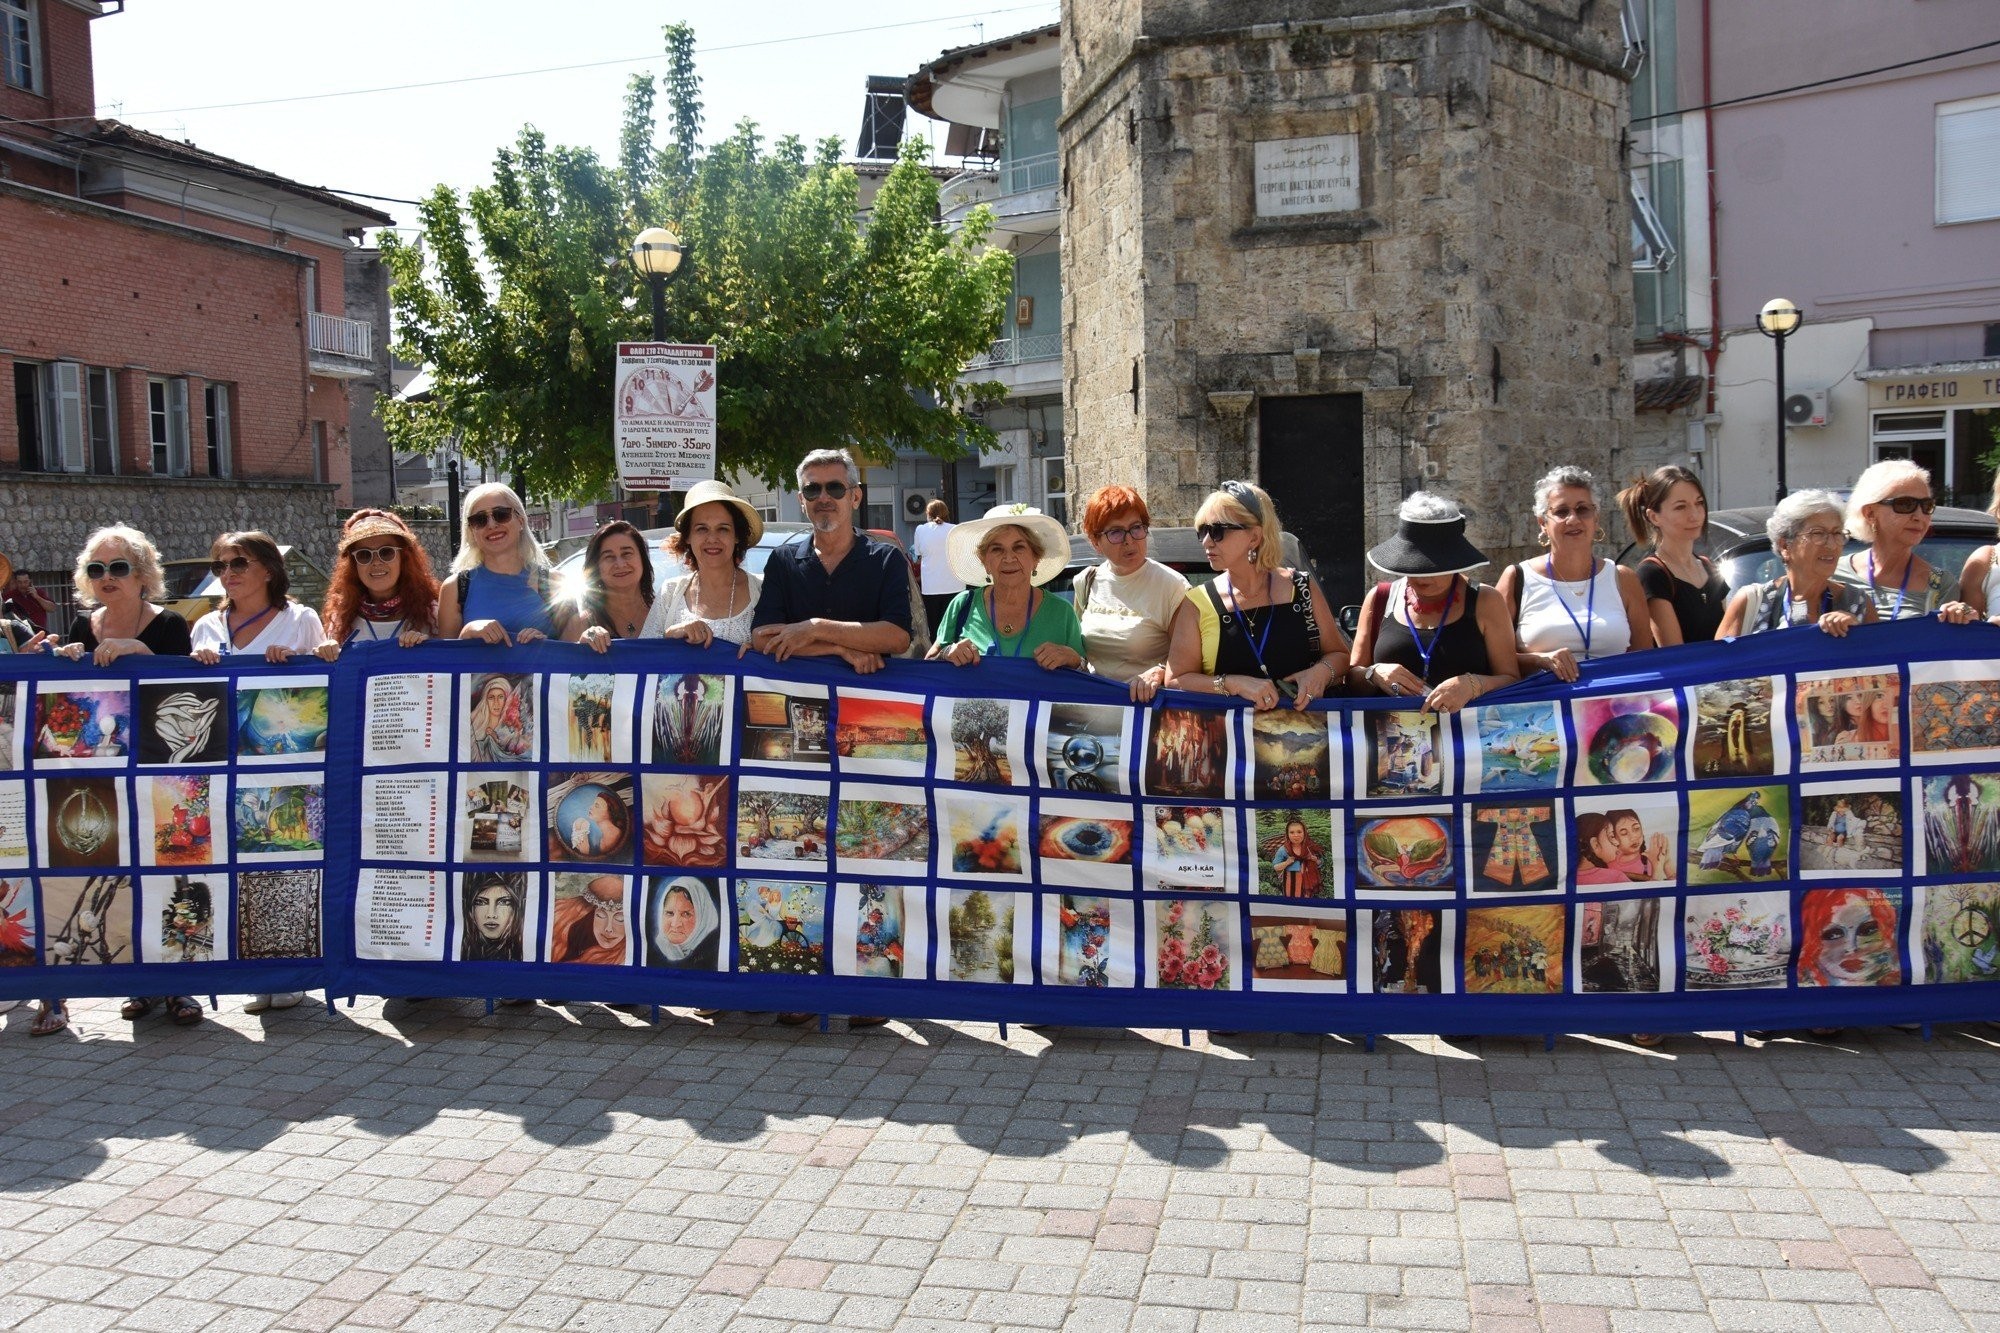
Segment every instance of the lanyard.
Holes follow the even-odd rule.
[[[1007,641],[1001,637],[995,609],[995,599],[993,589],[989,586],[986,591],[985,602],[989,622],[994,634],[995,648],[1000,655],[1017,658],[1023,655],[1024,642],[1036,610],[1035,600],[1038,594],[1032,590],[1028,610],[1021,629],[1013,638],[1011,650]]]
[[[1894,610],[1887,618],[1892,621],[1901,619],[1907,593],[1907,587],[1916,559],[1913,551],[1906,561],[1905,573],[1898,589],[1897,600]],[[1871,598],[1880,608],[1880,600],[1876,584],[1876,564],[1874,550],[1870,548],[1868,560],[1868,576]]]
[[[1545,558],[1545,575],[1554,588],[1555,599],[1576,629],[1582,644],[1582,656],[1587,661],[1590,657],[1590,649],[1594,625],[1595,576],[1598,562],[1593,558],[1589,580],[1585,621],[1579,622],[1564,599],[1562,584],[1555,577],[1553,569],[1553,554]]]
[[[1793,587],[1788,575],[1785,579],[1785,596],[1783,604],[1786,628],[1796,627],[1800,623],[1794,619],[1791,609]],[[1832,598],[1831,583],[1822,592],[1820,617],[1826,615],[1832,608]],[[1806,623],[1818,623],[1816,621]]]
[[[1416,599],[1407,579],[1403,580],[1409,631],[1423,665],[1423,679],[1429,685],[1431,662],[1455,601],[1457,580],[1455,576],[1449,588],[1443,611],[1428,645],[1423,641],[1421,633],[1416,624]]]
[[[232,622],[225,612],[225,627],[227,631],[225,641],[225,652],[232,653],[239,649],[235,641],[236,634],[258,623],[274,613],[278,606],[274,601],[261,612],[239,625]]]
[[[1261,674],[1268,678],[1271,674],[1264,658],[1264,650],[1276,619],[1274,601],[1267,606],[1268,617],[1261,633],[1255,640],[1251,638],[1250,627],[1247,617],[1237,603],[1233,585],[1226,590],[1232,614],[1242,623],[1244,637],[1258,663]]]

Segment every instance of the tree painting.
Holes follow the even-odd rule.
[[[1008,704],[1000,699],[957,699],[952,708],[951,732],[956,754],[956,779],[963,782],[993,785],[1012,785],[1011,759],[1004,748],[1011,717]]]

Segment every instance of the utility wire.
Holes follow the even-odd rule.
[[[2000,46],[2000,38],[1974,45],[1842,75],[1777,89],[1730,98],[1632,119],[1635,125],[1688,114],[1727,107],[1813,89],[1919,65]]]

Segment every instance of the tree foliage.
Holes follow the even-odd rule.
[[[830,139],[811,152],[793,136],[767,144],[748,120],[706,150],[697,142],[702,122],[691,29],[668,27],[667,145],[655,148],[654,80],[637,75],[628,88],[615,166],[587,150],[550,145],[531,125],[495,157],[493,180],[464,199],[441,185],[421,204],[419,240],[384,239],[403,356],[430,369],[430,401],[388,406],[388,432],[400,448],[430,450],[455,433],[468,456],[500,465],[533,495],[585,498],[603,493],[613,476],[612,409],[616,343],[650,338],[650,292],[628,260],[632,238],[647,226],[669,224],[681,231],[688,255],[667,293],[667,339],[718,346],[718,465],[780,480],[809,449],[850,445],[880,455],[901,444],[948,457],[992,443],[992,433],[966,410],[975,400],[1003,396],[997,385],[959,383],[959,370],[995,336],[1011,277],[1011,257],[984,246],[990,217],[981,209],[952,235],[937,225],[937,189],[921,141],[908,144],[877,195],[865,231],[857,218],[857,179]]]

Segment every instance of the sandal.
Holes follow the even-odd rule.
[[[69,1026],[69,1019],[65,1002],[59,1000],[43,1003],[30,1029],[31,1036],[46,1036],[61,1032]]]
[[[167,1003],[169,1016],[176,1025],[185,1027],[195,1025],[201,1021],[203,1014],[201,1003],[190,996],[174,996],[169,998]]]
[[[120,1010],[120,1016],[127,1021],[136,1022],[142,1019],[152,1012],[155,1002],[151,997],[131,997],[124,1001]]]

